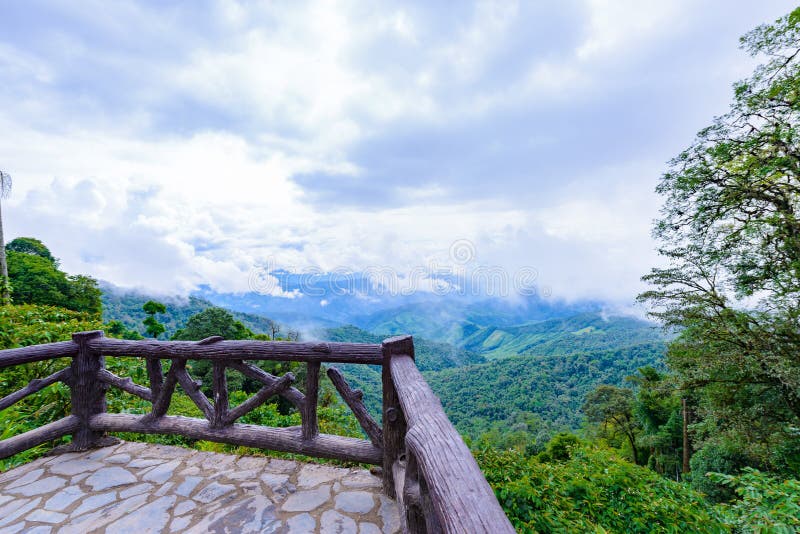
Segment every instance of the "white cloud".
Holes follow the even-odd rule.
[[[450,244],[458,238],[474,241],[479,261],[508,268],[535,267],[556,295],[628,298],[638,289],[638,278],[655,260],[648,232],[659,201],[650,193],[666,161],[706,119],[678,112],[703,96],[687,92],[679,77],[691,73],[723,109],[734,70],[740,73],[734,28],[721,36],[703,29],[727,3],[717,0],[652,4],[587,0],[583,17],[544,37],[529,35],[526,4],[481,2],[437,19],[434,5],[376,6],[359,2],[259,4],[222,0],[213,3],[211,17],[175,6],[165,10],[133,2],[81,4],[54,2],[29,37],[0,38],[0,163],[15,176],[15,192],[4,208],[8,234],[42,237],[71,272],[86,272],[115,283],[165,292],[187,292],[204,283],[219,291],[247,291],[253,268],[268,262],[278,267],[358,270],[387,264],[401,272],[434,262],[447,262]],[[324,204],[299,183],[300,175],[350,176],[354,185],[388,190],[403,201],[390,205]],[[634,145],[609,156],[609,146],[563,143],[570,126],[609,102],[614,108],[601,135],[631,139]],[[420,164],[442,170],[451,180],[405,176],[402,164],[391,178],[372,172],[368,141],[386,142],[386,157],[442,159]],[[684,53],[653,82],[684,91],[672,100],[648,103],[653,86],[642,82],[657,65],[644,60]],[[744,30],[789,8],[774,0],[761,7],[746,4],[727,10]],[[639,98],[658,123],[638,139],[621,130]],[[502,160],[516,142],[543,158],[558,154],[565,168],[535,167],[536,161]],[[479,193],[464,200],[459,187],[473,173],[480,177]],[[449,137],[474,132],[461,153],[448,151]],[[647,134],[671,128],[676,132],[654,149]],[[446,148],[439,153],[413,144],[417,136]],[[685,42],[713,44],[707,52],[686,48]],[[576,160],[589,162],[578,175],[568,170]],[[525,128],[507,117],[530,119]]]

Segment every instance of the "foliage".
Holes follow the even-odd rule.
[[[633,407],[633,413],[641,428],[637,442],[640,446],[640,452],[647,457],[646,463],[652,470],[678,480],[681,476],[683,456],[683,420],[680,395],[685,393],[678,391],[671,375],[661,373],[650,366],[638,369],[638,374],[628,377],[628,381],[637,386],[636,397]]]
[[[162,314],[166,312],[166,307],[162,303],[152,300],[148,300],[142,307],[144,312],[149,315]]]
[[[609,451],[584,447],[571,448],[571,457],[564,461],[541,463],[518,452],[483,449],[475,452],[476,459],[512,523],[520,532],[560,533],[565,532],[720,533],[729,531],[721,522],[715,510],[698,494],[681,484],[665,479],[645,468],[639,467],[619,458]]]
[[[581,442],[578,437],[572,434],[563,432],[555,435],[545,446],[545,450],[537,455],[537,459],[541,462],[565,461],[570,459],[574,450],[581,446]]]
[[[744,454],[770,469],[783,469],[784,458],[773,455],[777,443],[798,444],[798,436],[790,430],[800,424],[800,335],[800,221],[800,49],[800,8],[772,24],[762,25],[741,38],[743,48],[766,59],[749,78],[736,84],[730,111],[699,132],[693,144],[672,161],[657,190],[666,199],[654,231],[668,264],[644,277],[654,288],[639,297],[653,306],[653,315],[669,326],[683,329],[668,350],[668,364],[678,375],[685,389],[694,390],[698,400],[698,414],[703,423],[697,435],[701,445],[722,435],[747,447]]]
[[[719,472],[729,474],[734,474],[738,473],[749,464],[753,462],[743,451],[747,449],[739,444],[728,441],[722,440],[708,443],[692,456],[690,463],[692,472],[691,484],[693,488],[707,496],[713,502],[721,502],[728,501],[734,498],[734,491],[729,485],[719,483],[717,479],[706,475],[711,472]]]
[[[235,320],[229,312],[221,308],[213,307],[204,310],[191,317],[184,328],[177,331],[172,340],[191,340],[196,341],[213,336],[219,336],[229,340],[250,339],[255,335],[240,322]],[[210,395],[213,382],[213,364],[208,360],[198,360],[190,362],[190,368],[196,377],[201,379],[204,391]],[[240,373],[228,372],[227,375],[229,387],[233,390],[242,389],[249,391],[255,391],[260,385],[254,381],[244,378]]]
[[[40,241],[30,238],[18,238],[7,245],[7,258],[12,301],[17,304],[39,304],[59,307],[99,315],[101,311],[100,291],[95,280],[83,275],[70,276],[58,269],[58,263]]]
[[[142,322],[147,316],[142,307],[151,297],[137,293],[127,293],[108,285],[103,285],[102,290],[103,319],[107,321],[118,320],[128,329],[137,331],[141,334],[146,334]],[[176,331],[184,326],[190,317],[206,309],[214,307],[212,303],[206,300],[191,296],[187,298],[162,298],[158,300],[165,305],[166,310],[159,319],[165,326],[165,337],[170,338],[174,335]],[[229,311],[235,318],[256,334],[269,334],[271,340],[273,331],[278,333],[276,339],[280,337],[281,327],[272,320],[266,317],[233,311]]]
[[[100,322],[91,315],[58,308],[34,305],[0,306],[0,349],[69,339],[73,332],[100,329]],[[70,397],[68,387],[56,383],[28,397],[0,413],[0,440],[47,424],[68,414]],[[350,411],[338,400],[332,388],[323,384],[320,391],[318,415],[321,432],[357,437],[364,436]],[[0,397],[22,388],[32,379],[41,378],[70,364],[67,358],[10,367],[0,374]],[[278,399],[272,400],[246,415],[241,421],[250,424],[282,427],[299,425],[300,416],[290,403]],[[259,454],[260,450],[198,441],[178,436],[144,435],[121,432],[122,439],[195,447],[228,452]],[[107,392],[108,411],[114,413],[146,414],[151,410],[150,403],[116,388],[110,388]],[[107,368],[117,375],[131,378],[135,383],[147,385],[148,380],[144,360],[137,358],[109,358],[105,359]],[[170,404],[169,414],[203,418],[202,414],[191,400],[180,388],[176,388]],[[44,453],[59,442],[52,442],[0,461],[0,471],[28,461]],[[292,370],[302,380],[305,367],[293,362],[262,362],[262,367],[278,375]],[[232,379],[230,393],[231,406],[239,405],[261,384],[253,385],[248,392],[245,388],[238,389]],[[108,334],[114,336],[131,334],[120,322],[112,322],[107,325]]]
[[[46,306],[27,304],[0,306],[0,349],[6,349],[65,340],[69,340],[74,332],[100,329],[99,321],[89,314]],[[47,387],[0,412],[0,440],[51,422],[65,416],[69,408],[69,390],[60,383]],[[33,363],[2,369],[0,373],[0,398],[5,396],[23,387],[34,378],[42,378],[69,365],[67,358]],[[0,469],[23,463],[40,455],[53,445],[45,444],[0,462]]]
[[[473,352],[447,343],[432,341],[422,338],[414,337],[415,351],[415,360],[421,371],[432,371],[478,363],[484,363],[486,359]],[[386,338],[391,337],[390,334],[374,334],[351,325],[332,328],[328,328],[316,333],[319,337],[328,341],[379,344]]]
[[[622,348],[616,350],[564,355],[510,357],[487,363],[425,373],[426,379],[435,393],[440,396],[447,414],[460,431],[475,440],[495,428],[528,433],[527,441],[542,444],[543,430],[545,442],[556,431],[578,429],[584,421],[580,409],[587,394],[600,384],[623,385],[626,377],[632,374],[640,367],[659,365],[663,348],[661,344],[646,344]]]
[[[200,340],[212,336],[219,336],[229,340],[245,339],[252,338],[254,334],[239,321],[235,320],[231,313],[222,308],[213,307],[204,310],[191,317],[184,328],[178,330],[172,338],[174,340]]]
[[[100,329],[102,325],[93,315],[49,306],[28,304],[18,305],[0,306],[0,349],[5,349],[66,340],[70,339],[72,333],[77,332]],[[5,370],[0,375],[8,374]]]
[[[37,239],[28,237],[18,237],[5,245],[7,251],[11,251],[35,255],[44,258],[58,268],[59,264],[58,259],[53,256],[49,249],[45,246],[43,242]]]
[[[640,428],[639,423],[633,414],[634,399],[633,390],[607,385],[600,385],[586,396],[586,400],[582,409],[589,422],[602,426],[603,430],[613,436],[618,432],[622,433],[627,439],[631,449],[633,463],[638,463],[638,451],[636,443]]]
[[[800,531],[800,480],[770,476],[752,468],[745,468],[741,474],[736,476],[718,473],[709,473],[708,476],[716,483],[731,487],[740,498],[732,503],[719,505],[718,509],[726,522],[738,532],[790,534]]]
[[[147,316],[143,321],[144,328],[147,335],[156,339],[165,332],[165,326],[156,319],[156,314],[162,314],[166,312],[166,307],[160,302],[149,300],[141,307]]]
[[[137,331],[127,329],[121,321],[112,320],[105,324],[105,329],[106,333],[113,337],[131,340],[144,339]]]

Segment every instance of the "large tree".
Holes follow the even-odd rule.
[[[10,283],[12,300],[17,304],[37,304],[55,306],[88,313],[98,317],[102,313],[101,294],[95,279],[81,275],[68,275],[58,269],[59,262],[42,242],[33,238],[21,237],[13,240],[3,248],[8,262],[8,279]]]
[[[601,385],[587,395],[582,410],[590,423],[601,425],[602,431],[612,437],[620,432],[625,438],[630,446],[633,463],[638,463],[640,458],[637,442],[637,437],[640,432],[640,426],[633,414],[634,398],[632,390],[609,385]]]
[[[683,381],[683,387],[701,392],[706,436],[711,440],[725,434],[746,444],[760,461],[781,463],[770,451],[795,439],[800,413],[800,8],[771,24],[760,26],[741,38],[742,47],[752,55],[766,58],[751,77],[736,84],[731,110],[700,132],[693,144],[672,161],[657,190],[666,200],[654,230],[665,264],[644,277],[654,288],[639,297],[653,306],[653,314],[668,326],[679,327],[680,335],[670,347],[667,360]]]
[[[156,339],[160,335],[165,332],[166,329],[164,325],[156,319],[156,314],[162,314],[166,313],[166,306],[162,303],[157,301],[149,300],[143,305],[142,309],[147,315],[143,322],[146,328],[146,334]]]
[[[10,296],[10,292],[8,271],[3,230],[3,226],[1,206],[2,202],[0,202],[0,304],[4,305],[9,304],[11,300]],[[7,198],[10,193],[12,182],[11,176],[6,172],[0,169],[0,200]]]

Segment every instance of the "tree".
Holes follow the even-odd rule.
[[[655,471],[678,480],[682,469],[683,435],[683,419],[681,413],[681,400],[678,396],[674,381],[667,375],[660,373],[652,367],[643,367],[638,370],[638,374],[628,377],[627,380],[637,385],[633,413],[641,427],[641,432],[636,442],[648,451],[647,465]]]
[[[0,304],[4,305],[9,304],[11,300],[8,269],[3,231],[2,215],[1,206],[2,202],[0,202]],[[0,200],[8,197],[10,193],[12,185],[12,181],[11,176],[6,172],[0,169]]]
[[[722,435],[747,445],[763,461],[777,469],[779,461],[771,454],[777,444],[798,439],[795,430],[800,422],[800,232],[800,8],[771,24],[760,26],[744,36],[740,44],[752,55],[763,55],[767,60],[747,79],[735,85],[732,109],[697,134],[695,142],[672,161],[656,190],[666,199],[654,231],[666,263],[643,278],[654,287],[638,297],[652,306],[652,314],[669,327],[677,327],[681,333],[668,349],[668,363],[678,374],[685,388],[700,393],[698,412],[706,421],[705,438],[714,441]]]
[[[235,320],[233,316],[225,309],[217,307],[211,307],[192,316],[183,329],[178,330],[172,338],[174,340],[191,340],[195,341],[214,336],[220,336],[228,340],[247,339],[253,338],[254,334],[240,322]],[[191,371],[202,380],[204,392],[210,396],[212,392],[213,366],[209,360],[198,360],[191,363]],[[240,373],[234,373],[226,372],[229,390],[234,391],[240,390],[253,391],[261,386],[250,380],[245,380]]]
[[[270,320],[269,323],[270,333],[272,341],[277,339],[279,334],[280,334],[281,328],[280,324],[275,321]]]
[[[83,311],[99,316],[102,312],[101,291],[97,285],[97,281],[90,277],[83,275],[72,275],[67,277],[68,285],[67,295],[69,304],[72,309]]]
[[[165,326],[156,319],[155,315],[159,313],[163,314],[167,311],[165,305],[157,301],[149,300],[143,305],[143,309],[147,315],[143,322],[146,328],[146,333],[155,339],[165,331]]]
[[[55,306],[65,308],[69,307],[68,297],[69,285],[65,274],[54,267],[51,262],[40,256],[11,251],[7,251],[7,255],[11,293],[14,302],[18,304],[35,304]]]
[[[217,307],[211,307],[191,317],[184,328],[177,331],[172,339],[177,340],[199,340],[213,336],[220,336],[228,340],[247,339],[252,338],[254,334],[240,322],[235,320],[233,316],[225,309]]]
[[[589,422],[603,426],[604,431],[608,432],[613,436],[619,431],[625,436],[631,449],[632,458],[634,463],[639,463],[639,453],[637,445],[637,435],[640,429],[638,423],[633,415],[634,395],[630,389],[607,385],[601,385],[588,394],[582,409]]]
[[[69,276],[58,269],[58,261],[41,241],[33,238],[16,238],[5,246],[12,300],[18,304],[37,304],[55,306],[99,316],[102,312],[101,293],[94,278],[82,275]]]
[[[27,237],[17,237],[5,246],[6,251],[11,251],[30,254],[42,257],[48,260],[58,269],[59,264],[58,259],[53,256],[49,249],[45,246],[43,242],[38,239]]]

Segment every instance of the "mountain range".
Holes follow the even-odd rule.
[[[269,333],[276,320],[285,329],[301,330],[303,339],[375,343],[393,335],[404,333],[415,335],[416,362],[456,426],[465,435],[474,439],[493,433],[506,436],[521,432],[528,438],[545,439],[556,431],[577,428],[583,423],[580,408],[586,394],[599,384],[625,385],[625,378],[645,366],[661,367],[668,337],[653,324],[633,316],[609,314],[601,303],[588,301],[576,303],[549,301],[536,297],[517,300],[428,295],[395,298],[370,294],[302,295],[291,298],[254,294],[218,294],[206,288],[187,298],[158,298],[168,306],[164,318],[169,334],[182,327],[191,315],[215,305],[229,309],[235,317],[256,333]],[[140,306],[153,297],[103,284],[104,320],[119,319],[129,328],[140,328],[144,315]],[[352,386],[363,390],[365,403],[373,414],[380,417],[381,395],[380,367],[345,365],[341,367]]]

